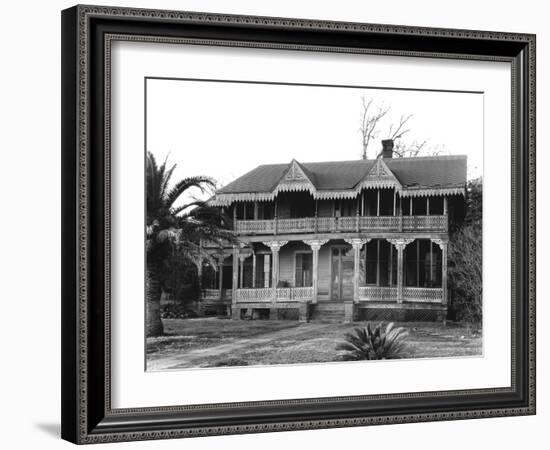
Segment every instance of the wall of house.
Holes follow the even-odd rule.
[[[300,242],[290,242],[280,249],[279,260],[279,277],[280,283],[287,281],[291,286],[295,286],[295,256],[296,252],[311,252],[310,247],[304,243]],[[319,251],[318,272],[318,298],[321,300],[329,300],[330,290],[330,243],[326,243]]]
[[[295,254],[299,251],[305,251],[312,252],[309,246],[302,242],[294,241],[296,242],[290,242],[281,248],[279,255],[279,279],[280,283],[287,281],[290,286],[295,286]]]

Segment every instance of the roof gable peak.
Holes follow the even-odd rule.
[[[399,190],[402,188],[401,184],[395,175],[381,157],[378,157],[363,179],[359,184],[359,188],[389,188],[393,187]]]
[[[274,191],[274,193],[286,191],[308,191],[312,193],[316,190],[315,185],[310,175],[303,165],[299,163],[296,159],[292,159],[283,175],[277,184]]]

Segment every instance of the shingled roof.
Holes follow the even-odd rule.
[[[404,158],[384,158],[380,160],[363,160],[298,163],[301,168],[319,193],[326,192],[348,192],[347,198],[351,197],[354,191],[358,190],[377,162],[386,166],[400,184],[399,188],[401,195],[415,195],[415,192],[427,196],[426,191],[440,190],[450,193],[463,193],[466,180],[467,157],[463,155],[439,156]],[[216,197],[221,201],[224,197],[244,200],[248,199],[267,200],[274,192],[294,161],[287,164],[278,164],[260,165],[217,191]]]

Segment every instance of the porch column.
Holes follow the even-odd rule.
[[[221,254],[218,259],[219,280],[219,300],[222,301],[223,299],[223,263],[225,258],[223,254]]]
[[[442,252],[442,304],[447,306],[447,294],[448,296],[447,287],[447,261],[448,245],[448,241],[443,239],[432,239],[431,241],[436,244],[441,248]]]
[[[368,238],[363,238],[365,239],[357,238],[351,239],[345,239],[346,242],[353,246],[354,254],[354,276],[353,280],[354,296],[354,303],[358,303],[359,301],[360,273],[359,271],[360,265],[360,252],[362,247],[372,239]]]
[[[268,246],[272,253],[272,302],[275,303],[277,298],[277,287],[279,280],[279,252],[280,248],[288,243],[288,241],[269,241],[264,243],[264,245]]]
[[[401,238],[399,239],[389,239],[388,241],[396,247],[397,251],[397,302],[402,303],[404,298],[403,291],[403,253],[406,246],[415,239],[407,239]]]
[[[312,265],[313,263],[312,274],[313,296],[312,303],[317,303],[318,291],[318,256],[321,246],[325,244],[329,240],[321,240],[317,239],[315,240],[304,240],[303,242],[307,245],[312,249]]]
[[[201,298],[203,289],[202,288],[202,265],[203,263],[202,258],[202,256],[197,265],[197,274],[198,294],[198,302],[200,303]],[[202,248],[201,251],[202,253]]]
[[[233,245],[233,253],[232,258],[233,256],[232,267],[233,270],[232,275],[232,304],[234,308],[237,303],[238,276],[238,269],[239,249],[239,245]]]
[[[252,268],[253,266],[252,273],[252,288],[256,288],[256,255],[254,251],[253,250],[252,257]]]
[[[239,257],[240,264],[239,281],[239,288],[244,288],[244,263],[245,259],[250,255],[244,254],[240,254]]]

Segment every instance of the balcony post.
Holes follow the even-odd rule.
[[[313,239],[315,240],[304,240],[303,242],[307,245],[312,249],[312,265],[313,263],[312,274],[313,296],[312,303],[317,303],[318,298],[318,256],[320,248],[329,240]]]
[[[314,232],[317,233],[318,231],[318,199],[315,199],[315,215],[314,228]]]
[[[403,303],[404,298],[403,279],[403,258],[404,250],[407,245],[413,241],[413,239],[402,239],[388,239],[389,242],[396,247],[397,251],[397,303]]]
[[[353,238],[344,240],[352,246],[354,251],[354,276],[353,280],[354,296],[354,303],[359,303],[360,272],[360,252],[362,247],[372,239],[368,238],[363,238],[365,239],[357,238]]]
[[[279,280],[279,252],[280,248],[288,243],[288,241],[270,241],[266,242],[263,242],[263,244],[269,247],[272,253],[272,303],[276,303],[277,297],[277,287]]]
[[[442,252],[442,304],[447,306],[447,294],[448,296],[447,287],[447,265],[448,241],[443,239],[432,239],[431,241],[436,244],[441,248]]]
[[[278,233],[278,206],[277,197],[275,197],[274,204],[274,234],[277,235]]]
[[[401,232],[403,231],[403,198],[404,197],[400,196],[399,215],[399,225],[398,229],[400,233]]]
[[[443,211],[445,226],[445,231],[448,231],[449,220],[448,219],[448,197],[446,196],[444,196],[443,201]]]
[[[358,233],[360,230],[360,194],[357,199],[356,210],[356,230],[354,230]]]

